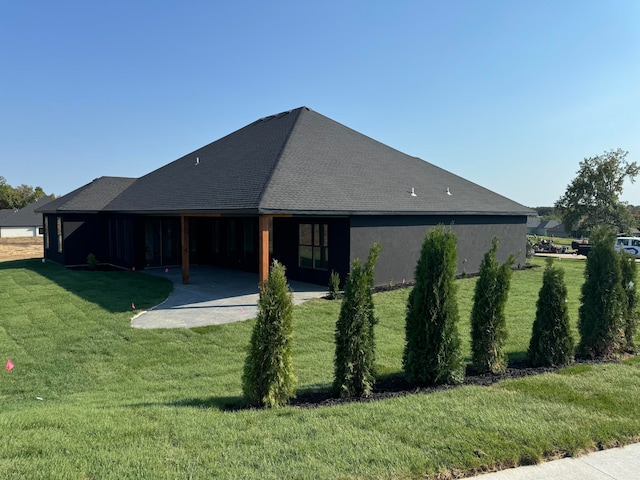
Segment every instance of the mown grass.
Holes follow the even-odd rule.
[[[538,462],[543,457],[575,454],[601,446],[630,442],[640,436],[640,363],[636,357],[617,364],[572,366],[559,372],[498,383],[491,387],[461,387],[432,394],[314,409],[288,407],[271,411],[253,410],[226,411],[226,407],[240,402],[242,365],[254,321],[187,330],[131,330],[132,301],[139,310],[163,300],[171,287],[161,279],[131,272],[76,272],[35,261],[0,263],[0,363],[9,358],[16,364],[12,371],[0,371],[0,478],[390,478],[416,478]],[[295,308],[295,365],[300,390],[327,388],[332,381],[333,335],[340,302],[315,300]],[[543,268],[515,272],[507,309],[509,333],[507,348],[511,361],[525,358]],[[378,368],[381,374],[399,374],[404,337],[404,306],[408,293],[407,289],[376,294]],[[465,353],[469,357],[469,316],[475,278],[458,281],[461,319],[460,327]],[[584,262],[562,261],[569,289],[571,319],[575,327]]]

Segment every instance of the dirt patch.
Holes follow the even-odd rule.
[[[44,250],[43,239],[42,237],[21,237],[19,238],[0,238],[0,262],[5,261],[36,258],[42,258]]]

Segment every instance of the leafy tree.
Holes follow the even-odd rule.
[[[620,259],[621,273],[621,282],[626,298],[626,302],[624,302],[625,338],[626,348],[631,351],[635,350],[635,342],[634,338],[637,332],[638,318],[636,290],[637,276],[637,265],[634,256],[626,252],[622,252]]]
[[[626,298],[622,284],[622,279],[620,255],[614,250],[615,236],[609,227],[602,226],[595,229],[591,236],[592,247],[587,258],[584,274],[585,279],[581,291],[581,304],[579,308],[578,329],[581,337],[577,353],[594,358],[611,356],[619,352],[623,338],[624,326],[623,315],[625,310]]]
[[[46,195],[40,186],[34,188],[24,184],[14,188],[9,185],[4,177],[0,176],[0,209],[15,209],[15,210],[23,208]]]
[[[0,209],[13,209],[14,202],[13,197],[14,193],[13,192],[13,188],[7,184],[6,179],[0,175]]]
[[[505,371],[507,366],[506,356],[503,349],[507,336],[505,309],[512,273],[511,269],[515,260],[512,254],[501,266],[496,257],[498,246],[498,239],[494,236],[490,250],[485,255],[481,263],[479,277],[475,287],[471,318],[472,368],[478,372],[487,373],[499,373]]]
[[[536,316],[533,324],[531,337],[528,352],[528,357],[534,366],[560,366],[569,364],[573,360],[574,346],[574,341],[571,333],[567,300],[567,289],[564,279],[564,271],[553,264],[553,258],[548,258],[546,267],[543,276],[543,282],[537,302]]]
[[[457,327],[459,316],[456,292],[455,276],[457,265],[456,235],[449,229],[439,226],[430,231],[424,240],[415,272],[415,284],[408,297],[405,330],[405,345],[403,357],[403,368],[408,381],[419,384],[459,383],[464,379],[465,367],[461,349],[461,343]]]
[[[285,267],[274,259],[267,281],[260,285],[257,320],[252,333],[242,379],[244,399],[251,405],[270,407],[282,406],[291,398],[295,396],[297,379],[294,375],[292,357],[292,333],[293,300],[285,275]]]
[[[555,210],[553,206],[544,207],[544,206],[533,207],[537,212],[539,217],[544,221],[549,220],[556,220],[560,221]]]
[[[375,382],[375,344],[374,327],[377,322],[374,313],[374,308],[372,296],[372,289],[374,281],[374,268],[381,249],[380,244],[374,244],[369,253],[368,259],[363,269],[357,259],[352,262],[351,269],[345,283],[344,295],[338,320],[336,325],[335,338],[336,347],[334,361],[335,370],[334,383],[334,389],[341,397],[359,397],[369,395]]]
[[[607,225],[614,228],[620,232],[627,232],[632,222],[631,215],[626,203],[619,200],[625,180],[635,181],[635,177],[640,173],[640,167],[634,162],[628,162],[626,159],[628,152],[619,149],[605,152],[601,155],[584,159],[580,164],[580,168],[576,177],[568,187],[565,193],[555,204],[555,208],[563,223],[567,232],[576,230],[588,235],[598,225]]]

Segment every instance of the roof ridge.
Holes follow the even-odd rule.
[[[270,120],[274,118],[281,118],[286,115],[295,112],[297,116],[294,121],[293,121],[284,141],[276,157],[276,160],[268,176],[257,203],[258,210],[260,211],[263,200],[267,191],[269,190],[273,176],[279,165],[283,154],[291,138],[292,134],[296,127],[300,118],[300,116],[304,110],[309,111],[311,110],[307,107],[303,106],[298,108],[260,119],[256,123],[261,121]]]

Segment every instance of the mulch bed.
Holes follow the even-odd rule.
[[[299,392],[297,397],[290,401],[289,405],[301,408],[313,408],[324,407],[356,402],[370,402],[416,394],[426,394],[458,388],[462,386],[489,386],[503,380],[514,379],[556,371],[563,367],[531,367],[527,361],[511,363],[504,373],[494,374],[480,374],[473,372],[468,368],[464,381],[460,384],[450,385],[445,384],[441,385],[424,387],[417,387],[408,383],[401,374],[393,375],[377,380],[372,393],[368,397],[356,398],[343,398],[335,397],[332,392],[327,390]],[[584,364],[602,364],[604,360],[583,359],[578,359],[570,366]],[[617,362],[613,359],[610,363]]]

